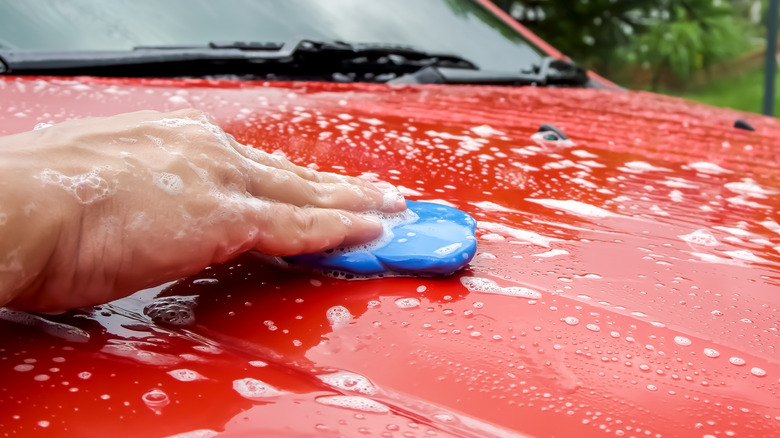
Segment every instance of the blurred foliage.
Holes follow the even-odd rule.
[[[524,25],[580,64],[620,83],[631,82],[639,72],[646,71],[648,87],[657,89],[661,78],[670,76],[678,81],[683,81],[714,64],[731,59],[745,52],[750,44],[750,37],[757,33],[748,23],[747,15],[754,2],[750,0],[636,0],[493,0],[497,5],[512,14]]]
[[[671,90],[667,90],[661,87],[660,92],[720,107],[725,107],[748,112],[758,113],[762,112],[762,105],[764,97],[764,75],[763,66],[758,65],[736,74],[714,78],[705,84],[691,88],[682,92]],[[775,108],[780,108],[780,95],[775,95]],[[780,89],[780,74],[777,74],[775,82],[776,89]]]

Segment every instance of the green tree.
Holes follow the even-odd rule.
[[[731,2],[719,0],[494,0],[497,5],[510,12],[523,24],[579,63],[619,82],[631,66],[640,65],[650,70],[652,88],[656,88],[663,74],[669,73],[680,79],[686,79],[693,73],[736,55],[746,48],[749,40],[745,19],[735,13],[734,4],[742,7],[746,0]]]

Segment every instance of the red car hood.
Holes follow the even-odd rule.
[[[408,199],[444,202],[471,213],[478,221],[478,254],[466,269],[448,278],[391,278],[349,281],[282,269],[257,254],[245,254],[232,262],[104,306],[44,318],[5,313],[1,324],[2,409],[0,429],[12,436],[191,436],[627,436],[780,436],[779,378],[780,278],[780,157],[778,120],[646,93],[590,90],[448,86],[401,87],[307,83],[21,78],[0,79],[0,135],[28,130],[38,123],[146,109],[170,110],[190,106],[209,111],[241,141],[269,151],[281,151],[298,164],[351,175],[373,174],[400,186]],[[140,310],[158,294],[198,296],[195,325],[185,329],[156,326]],[[543,123],[553,123],[570,136],[573,145],[537,145],[531,137]],[[756,132],[734,129],[737,118],[747,118]]]

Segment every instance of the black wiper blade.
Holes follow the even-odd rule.
[[[540,64],[528,70],[517,72],[455,69],[440,67],[429,67],[398,78],[389,82],[400,84],[458,84],[519,86],[523,85],[563,87],[583,87],[590,84],[590,79],[585,70],[569,62],[550,57],[544,57]]]
[[[382,44],[354,44],[338,41],[320,41],[298,38],[283,43],[269,42],[212,42],[205,46],[142,46],[126,51],[91,51],[47,52],[0,50],[0,65],[4,65],[6,74],[101,74],[111,76],[200,76],[210,74],[242,73],[259,75],[268,74],[279,74],[292,77],[329,75],[339,74],[348,76],[353,72],[377,74],[392,73],[389,79],[430,66],[440,66],[450,68],[477,69],[476,65],[461,57],[451,54],[430,53],[406,46]]]

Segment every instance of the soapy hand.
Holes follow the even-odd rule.
[[[242,145],[223,132],[209,116],[195,109],[166,113],[145,111],[103,118],[75,120],[0,139],[0,304],[26,310],[53,311],[110,301],[144,288],[192,274],[211,264],[227,261],[240,253],[253,249],[281,257],[370,241],[380,235],[383,227],[371,211],[396,212],[405,210],[404,198],[389,184],[372,184],[359,179],[300,168],[283,158]]]

